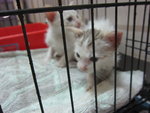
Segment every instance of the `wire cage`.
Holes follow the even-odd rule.
[[[71,81],[70,72],[68,61],[66,41],[65,37],[65,33],[63,19],[63,11],[70,10],[79,10],[79,13],[85,18],[92,21],[92,38],[94,38],[94,20],[100,17],[109,18],[114,23],[115,27],[115,35],[120,28],[124,33],[124,38],[120,48],[115,50],[115,73],[114,71],[115,76],[114,80],[117,81],[117,70],[127,71],[128,69],[130,72],[130,84],[129,103],[119,109],[116,108],[116,81],[114,87],[114,108],[113,112],[118,113],[141,113],[144,109],[146,113],[150,113],[150,70],[148,69],[150,65],[150,53],[149,49],[150,45],[149,35],[150,31],[150,1],[146,0],[140,0],[142,1],[134,0],[123,1],[115,0],[102,0],[104,1],[96,0],[76,0],[76,4],[72,6],[68,6],[70,0],[47,1],[49,0],[15,0],[1,0],[0,2],[4,2],[7,8],[1,9],[0,14],[0,27],[10,26],[17,25],[21,25],[22,31],[24,38],[25,45],[31,70],[34,83],[41,113],[44,113],[44,108],[40,94],[40,90],[38,86],[37,78],[34,65],[27,33],[25,25],[27,23],[41,22],[45,23],[45,18],[43,13],[51,11],[51,12],[56,11],[60,12],[61,25],[63,40],[66,64],[66,68],[68,80],[70,99],[71,103],[72,113],[75,113],[74,104],[73,94]],[[132,92],[132,77],[134,69],[141,69],[144,73],[144,77],[143,86],[141,90],[133,99],[131,98]],[[100,113],[100,112],[97,100],[97,90],[96,83],[94,87],[95,101],[95,112]],[[117,65],[117,54],[118,50],[122,55],[119,65]],[[94,66],[94,81],[96,81],[95,62],[93,62]],[[46,4],[53,4],[53,7],[45,7]],[[4,25],[4,21],[9,21],[10,24]],[[93,57],[95,50],[93,45]],[[0,110],[2,113],[2,108],[0,106]],[[7,20],[4,18],[8,16]],[[36,5],[34,4],[36,1]],[[92,43],[94,44],[94,40]]]

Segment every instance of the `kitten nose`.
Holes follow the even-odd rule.
[[[87,67],[85,66],[83,66],[81,67],[80,68],[81,71],[86,71],[87,69]]]
[[[79,28],[81,27],[81,23],[79,22],[77,22],[76,27]]]

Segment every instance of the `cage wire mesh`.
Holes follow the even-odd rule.
[[[28,41],[28,37],[26,32],[25,25],[27,23],[32,23],[39,22],[46,23],[44,12],[53,11],[59,11],[61,20],[62,32],[66,64],[66,66],[69,88],[70,98],[72,110],[73,113],[75,112],[74,107],[73,92],[72,94],[71,80],[68,61],[65,33],[63,19],[63,11],[66,10],[74,9],[79,11],[80,15],[82,15],[85,20],[92,20],[92,37],[94,37],[94,20],[101,18],[108,18],[115,26],[115,36],[118,30],[120,30],[124,33],[124,37],[118,50],[116,48],[115,56],[117,56],[117,51],[121,53],[122,57],[119,65],[117,65],[117,57],[115,57],[115,76],[114,80],[116,81],[117,72],[116,72],[118,68],[123,71],[130,70],[130,86],[129,103],[121,108],[116,110],[116,83],[114,86],[114,112],[121,113],[138,113],[144,110],[148,110],[144,112],[150,113],[149,103],[150,101],[150,72],[149,68],[150,64],[150,49],[149,51],[150,45],[149,35],[150,29],[150,1],[146,0],[121,0],[123,1],[115,0],[76,0],[73,6],[68,6],[70,0],[38,0],[0,0],[1,4],[0,5],[0,27],[13,26],[17,25],[21,25],[23,33],[28,56],[35,86],[40,108],[42,113],[44,113],[44,110],[36,77],[36,74],[34,69],[34,65]],[[132,77],[134,69],[139,69],[144,71],[144,76],[143,87],[139,94],[133,99],[131,99],[132,91]],[[95,91],[95,112],[98,113],[98,109],[97,98],[97,89],[95,84],[94,93]],[[95,67],[95,62],[93,62],[94,71],[95,79],[96,77]],[[93,55],[95,58],[94,47],[94,40],[93,43]],[[145,102],[149,107],[144,107]],[[45,5],[51,5],[51,7]],[[2,113],[2,109],[0,108],[0,109]]]

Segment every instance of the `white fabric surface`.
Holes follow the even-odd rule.
[[[40,109],[33,81],[29,63],[28,58],[25,51],[17,51],[15,52],[10,52],[0,53],[0,103],[5,113],[40,113]],[[45,49],[41,50],[31,50],[34,65],[38,83],[44,108],[45,113],[71,113],[71,104],[68,85],[68,81],[66,72],[66,68],[60,68],[56,67],[54,59],[45,64],[44,59],[46,54]],[[71,68],[70,71],[72,86],[73,97],[75,110],[76,113],[94,113],[95,107],[95,100],[93,90],[86,92],[86,74],[79,71],[75,68]],[[98,109],[100,113],[109,113],[113,112],[114,96],[114,86],[112,80],[113,74],[109,79],[101,83],[97,86],[98,94]],[[119,108],[128,102],[129,92],[129,84],[130,72],[117,72],[118,81],[117,86],[117,108]],[[133,71],[132,97],[139,92],[142,87],[143,76],[143,72],[139,71]]]

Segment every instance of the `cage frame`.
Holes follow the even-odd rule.
[[[58,11],[60,14],[62,32],[64,48],[66,64],[66,67],[68,79],[69,88],[71,104],[72,109],[72,113],[74,113],[73,94],[72,95],[71,81],[69,67],[68,59],[67,54],[67,49],[65,36],[65,32],[63,20],[63,11],[68,10],[73,10],[90,9],[91,11],[91,16],[92,24],[91,22],[92,28],[92,37],[93,53],[93,57],[95,57],[94,31],[94,16],[93,9],[96,8],[104,8],[105,6],[105,10],[107,13],[106,8],[111,7],[115,7],[115,39],[117,43],[117,21],[118,7],[125,6],[129,6],[127,7],[134,6],[134,14],[133,23],[134,21],[133,28],[133,35],[132,46],[131,71],[130,86],[129,103],[126,105],[129,105],[130,104],[132,100],[131,99],[132,91],[131,93],[132,85],[132,81],[133,67],[134,59],[133,61],[134,53],[134,46],[135,34],[136,8],[137,5],[145,5],[144,11],[145,10],[146,12],[146,6],[150,5],[150,1],[145,0],[145,2],[140,2],[136,0],[133,2],[131,2],[131,0],[128,1],[130,2],[123,2],[119,3],[118,0],[115,0],[115,3],[107,3],[107,0],[105,0],[105,3],[103,4],[95,4],[94,5],[93,0],[90,0],[90,4],[80,5],[66,6],[62,6],[62,4],[61,0],[58,0],[58,2],[59,6],[53,7],[34,8],[28,9],[22,9],[21,7],[20,0],[16,0],[18,10],[12,10],[4,11],[0,11],[0,16],[5,16],[18,15],[21,25],[24,37],[24,41],[25,43],[31,70],[38,99],[41,111],[41,113],[44,113],[44,109],[43,107],[39,89],[36,77],[36,74],[34,70],[34,65],[32,60],[32,56],[29,45],[28,41],[28,37],[26,32],[24,20],[24,14],[28,14],[41,13],[51,11]],[[149,23],[147,32],[147,36],[146,47],[145,52],[146,50],[144,65],[144,78],[145,78],[147,54],[148,50],[149,42],[150,20],[150,8],[149,11]],[[96,80],[96,69],[95,62],[93,62],[94,76],[94,81],[95,103],[96,113],[98,113],[97,97]],[[115,76],[114,81],[115,81],[114,90],[114,112],[116,112],[116,113],[123,108],[120,108],[118,111],[116,108],[116,78],[117,74],[116,72],[117,60],[116,58],[118,57],[115,57],[115,73],[114,71]],[[117,46],[115,43],[115,56],[117,56]],[[146,101],[147,99],[138,104],[135,104],[134,107],[139,105]],[[126,109],[123,113],[124,113],[132,109],[130,108]],[[144,26],[144,21],[145,16],[143,16],[143,25]],[[143,41],[143,38],[141,38],[141,45]],[[0,107],[0,111],[2,111],[1,105]],[[143,26],[142,28],[142,33],[144,28]],[[125,62],[127,61],[124,61],[124,68],[125,66]],[[138,67],[140,63],[141,62],[138,62]],[[141,34],[141,37],[143,37],[143,34]],[[141,48],[142,44],[141,46],[140,44],[140,50]],[[145,84],[145,81],[142,83]],[[126,40],[126,41],[127,42],[129,39]],[[125,34],[128,35],[128,34],[129,33]],[[129,14],[130,10],[128,13]],[[128,27],[127,30],[128,32]]]

